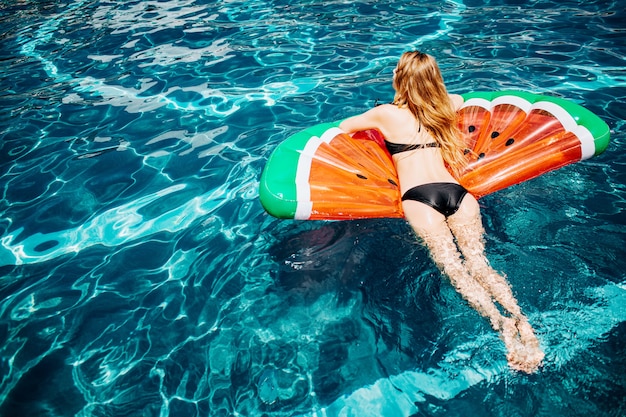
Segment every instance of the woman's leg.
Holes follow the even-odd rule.
[[[484,232],[477,202],[469,196],[465,197],[464,204],[467,200],[467,205],[463,207],[464,211],[459,210],[456,214],[448,218],[448,224],[456,239],[457,244],[465,260],[465,264],[473,277],[480,282],[498,303],[513,317],[523,317],[520,307],[512,292],[510,285],[504,276],[495,271],[490,265],[485,255],[484,238]]]
[[[528,360],[525,347],[519,340],[516,323],[513,318],[504,317],[493,301],[493,295],[477,280],[470,273],[462,259],[453,234],[444,216],[423,204],[415,202],[405,202],[403,206],[406,217],[418,236],[422,239],[428,248],[431,256],[442,272],[446,274],[455,288],[477,312],[488,318],[492,327],[501,334],[508,352],[507,359],[512,368],[531,373],[538,365],[537,361]]]
[[[510,353],[515,356],[514,360],[521,361],[522,370],[530,372],[539,365],[544,355],[540,348],[535,333],[521,309],[511,290],[510,286],[505,277],[499,274],[490,266],[485,254],[483,237],[484,231],[480,217],[478,204],[472,196],[466,196],[461,207],[456,214],[448,218],[448,224],[456,239],[456,243],[464,258],[469,272],[485,289],[512,317],[505,321],[505,327],[503,335],[507,344],[514,344],[512,339],[519,339],[526,349]]]
[[[431,208],[421,203],[406,200],[403,204],[405,216],[416,233],[428,247],[431,257],[443,273],[447,275],[456,290],[467,300],[470,305],[482,315],[488,318],[492,327],[499,332],[503,329],[505,319],[492,301],[492,297],[478,281],[471,276],[462,259],[451,231],[446,222],[445,217]]]

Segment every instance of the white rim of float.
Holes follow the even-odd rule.
[[[481,107],[489,111],[497,105],[508,104],[514,105],[518,107],[528,114],[535,109],[543,110],[553,115],[561,123],[565,130],[572,133],[578,138],[581,148],[581,160],[588,159],[595,155],[595,142],[592,134],[585,126],[579,125],[573,117],[558,104],[548,101],[539,101],[531,103],[523,98],[512,95],[504,95],[491,100],[480,98],[471,98],[464,103],[461,108],[473,106]]]
[[[300,155],[298,162],[295,181],[296,189],[296,207],[294,219],[299,220],[307,220],[311,217],[313,203],[310,198],[311,193],[309,180],[313,156],[322,143],[330,143],[334,137],[345,132],[337,127],[333,127],[326,130],[320,137],[312,136],[307,142]]]

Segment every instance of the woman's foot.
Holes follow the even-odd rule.
[[[508,352],[507,357],[510,368],[527,373],[532,373],[536,371],[541,364],[544,357],[544,352],[539,348],[539,343],[530,324],[524,319],[503,318],[501,329],[501,334]]]
[[[539,342],[532,327],[526,318],[521,318],[516,321],[516,326],[519,332],[519,336],[522,343],[525,347],[527,354],[527,362],[531,368],[531,373],[538,369],[541,365],[545,355],[543,351],[541,350]]]

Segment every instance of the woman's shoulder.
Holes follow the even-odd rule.
[[[380,124],[381,123],[397,122],[400,117],[402,117],[404,112],[395,105],[393,104],[381,104],[372,108],[363,114],[366,118]]]
[[[399,107],[397,105],[389,103],[391,104],[385,104],[379,105],[375,107],[380,115],[382,115],[386,118],[398,118],[405,117],[408,109]]]
[[[380,112],[384,112],[391,113],[395,112],[399,109],[398,108],[395,104],[390,103],[386,103],[384,104],[380,104],[373,108]]]
[[[454,110],[458,110],[462,105],[464,101],[463,97],[461,95],[457,94],[450,94],[448,95],[452,103]]]

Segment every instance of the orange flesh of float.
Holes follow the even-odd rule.
[[[571,132],[566,132],[562,125],[552,116],[540,110],[533,110],[528,116],[522,111],[513,111],[505,105],[495,107],[492,111],[489,128],[481,128],[482,133],[477,139],[469,138],[470,143],[475,141],[474,150],[464,174],[460,175],[459,182],[478,198],[515,184],[522,182],[581,159],[581,148],[579,139]],[[492,137],[494,131],[498,133],[497,137]]]
[[[319,146],[316,154],[317,158],[312,161],[310,178],[312,207],[311,219],[324,219],[345,218],[347,213],[353,214],[355,218],[364,217],[374,212],[381,213],[381,217],[402,217],[401,204],[398,200],[398,181],[393,164],[377,143],[371,140],[356,140],[345,134],[334,136],[330,144],[324,143]]]

